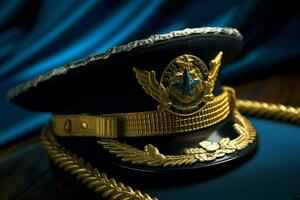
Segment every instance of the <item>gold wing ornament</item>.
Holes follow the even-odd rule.
[[[142,86],[146,93],[150,95],[160,103],[160,105],[158,105],[158,110],[166,110],[171,106],[171,102],[169,100],[169,89],[165,87],[160,83],[157,82],[156,78],[156,74],[154,71],[150,71],[142,70],[137,68],[133,68],[134,71],[136,75],[136,77],[140,85]]]
[[[156,75],[155,71],[150,71],[142,70],[137,68],[133,68],[134,73],[135,72],[137,80],[147,94],[151,95],[152,98],[156,99],[159,103],[158,107],[157,107],[159,111],[168,111],[172,105],[173,106],[170,96],[170,89],[169,87],[165,87],[162,82],[160,84],[156,79]],[[220,51],[213,60],[210,61],[210,70],[209,75],[207,79],[207,81],[203,81],[205,93],[205,95],[203,98],[204,103],[206,103],[213,100],[214,98],[213,91],[218,74],[221,63],[222,55],[223,55],[222,51]],[[190,64],[192,63],[187,63]]]
[[[220,51],[213,60],[211,60],[209,64],[210,66],[210,71],[209,75],[208,80],[204,82],[205,85],[207,90],[206,93],[206,95],[204,97],[204,102],[208,102],[212,100],[213,100],[214,96],[212,92],[213,92],[219,71],[221,64],[221,60],[224,52]]]

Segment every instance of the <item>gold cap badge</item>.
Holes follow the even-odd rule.
[[[152,71],[141,70],[136,68],[133,69],[140,84],[146,92],[159,102],[158,110],[163,111],[168,111],[176,115],[180,115],[185,116],[194,114],[201,110],[205,104],[213,99],[213,91],[219,70],[223,53],[219,52],[215,58],[210,61],[210,72],[205,63],[199,58],[193,55],[184,54],[171,61],[164,71],[159,84],[156,78],[156,73]]]

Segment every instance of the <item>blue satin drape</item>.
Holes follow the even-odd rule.
[[[298,71],[300,48],[300,15],[297,4],[292,1],[281,1],[277,2],[253,0],[236,0],[216,1],[212,0],[194,1],[164,1],[154,0],[150,1],[134,0],[128,1],[106,0],[84,0],[80,1],[68,0],[61,1],[53,0],[8,0],[0,2],[0,146],[38,129],[50,119],[50,113],[36,113],[16,107],[5,100],[5,96],[9,88],[53,68],[83,57],[101,52],[110,47],[126,43],[131,40],[144,38],[157,33],[163,33],[188,27],[217,26],[226,26],[238,28],[244,36],[245,45],[243,50],[233,63],[224,67],[221,72],[221,77],[226,84],[234,84],[247,80],[255,79],[259,76],[277,73]],[[150,191],[150,194],[158,192],[162,199],[174,198],[213,199],[298,199],[300,195],[299,151],[300,137],[299,127],[292,125],[260,119],[249,118],[256,125],[260,138],[259,150],[252,159],[235,170],[220,177],[206,181],[180,187]]]
[[[101,52],[110,47],[140,38],[144,38],[156,33],[162,33],[189,27],[214,26],[228,26],[238,28],[244,36],[245,47],[242,53],[234,62],[223,69],[221,75],[225,82],[232,83],[251,78],[250,73],[254,79],[257,74],[265,74],[280,69],[283,64],[291,60],[295,61],[300,53],[299,37],[300,33],[300,22],[296,7],[290,2],[273,3],[272,1],[245,0],[241,1],[236,0],[220,1],[205,0],[201,1],[188,1],[176,2],[155,0],[151,1],[138,1],[134,0],[128,1],[105,0],[99,1],[94,0],[76,1],[68,0],[64,1],[42,0],[44,1],[33,0],[29,1],[12,0],[0,2],[0,134],[0,145],[12,140],[37,128],[49,120],[50,114],[33,113],[16,107],[5,101],[5,94],[9,88],[53,68],[83,57]],[[285,70],[297,70],[295,66],[288,66]],[[287,10],[289,14],[282,14]]]

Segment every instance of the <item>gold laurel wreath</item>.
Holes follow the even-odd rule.
[[[173,166],[190,165],[199,162],[211,161],[224,156],[235,152],[244,148],[249,144],[253,142],[256,136],[256,130],[246,118],[241,115],[237,110],[233,112],[234,119],[234,123],[233,127],[238,134],[238,137],[232,140],[227,137],[222,139],[218,143],[207,141],[203,141],[199,143],[199,147],[195,148],[186,149],[185,154],[177,155],[165,155],[161,154],[157,148],[150,144],[146,145],[142,151],[126,143],[122,143],[117,140],[111,139],[103,139],[97,141],[103,148],[108,150],[110,153],[114,154],[125,162],[130,162],[133,164],[144,164],[150,166],[160,166],[165,167],[170,166],[175,167]]]

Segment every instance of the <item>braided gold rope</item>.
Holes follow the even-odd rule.
[[[277,104],[261,102],[252,100],[238,99],[237,100],[237,106],[239,111],[246,114],[247,115],[251,116],[267,118],[275,120],[287,122],[291,123],[300,124],[300,107],[296,107],[286,106],[281,104]]]
[[[116,182],[116,180],[112,178],[108,179],[107,175],[104,173],[100,173],[97,168],[92,168],[91,164],[85,163],[83,159],[78,157],[76,154],[72,154],[71,152],[66,150],[58,144],[53,135],[49,134],[42,134],[41,138],[41,142],[44,148],[48,155],[53,161],[57,166],[64,169],[64,171],[68,172],[88,188],[93,190],[97,193],[102,193],[103,199],[110,199],[114,200],[121,199],[131,200],[135,199],[148,200],[159,200],[156,198],[152,198],[146,193],[142,194],[140,190],[133,190],[130,186],[126,186],[121,182]]]

